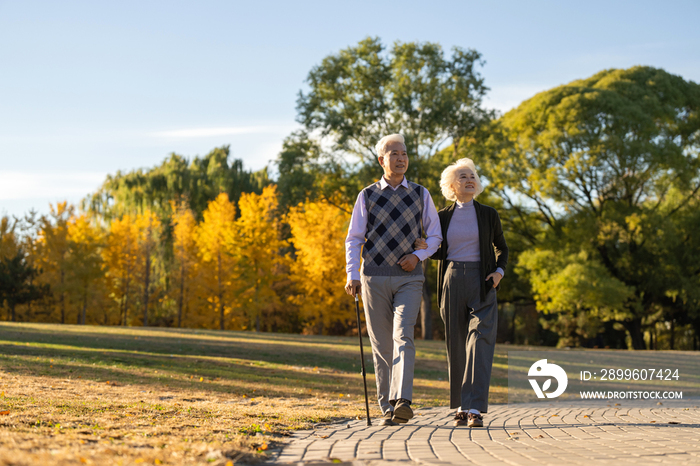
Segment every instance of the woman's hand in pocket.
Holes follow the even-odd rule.
[[[490,280],[488,279],[493,279],[493,288],[496,288],[499,284],[502,278],[501,274],[497,272],[493,272],[486,277],[486,281]]]

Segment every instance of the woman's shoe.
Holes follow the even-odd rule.
[[[471,428],[472,427],[483,427],[483,418],[480,414],[470,413],[468,415],[468,422],[467,426]]]
[[[453,425],[456,426],[464,426],[468,425],[468,414],[469,413],[460,411],[455,414]]]

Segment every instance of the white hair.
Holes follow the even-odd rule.
[[[405,140],[402,134],[393,134],[382,137],[376,145],[375,148],[378,158],[385,156],[386,147],[389,143],[394,142],[399,142],[405,146]]]
[[[476,192],[473,197],[476,198],[484,189],[479,177],[473,160],[466,158],[462,158],[445,168],[441,175],[440,186],[444,197],[451,201],[456,201],[457,197],[452,185],[457,179],[457,172],[463,168],[468,168],[472,170],[475,176],[476,188]]]

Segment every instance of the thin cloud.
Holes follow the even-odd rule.
[[[192,128],[158,132],[152,133],[152,136],[160,138],[197,138],[236,135],[259,134],[277,134],[289,132],[292,127],[280,125],[281,126],[249,126],[227,127],[205,128]]]
[[[78,173],[38,173],[19,171],[1,171],[0,176],[0,201],[53,198],[52,199],[67,197],[83,196],[97,189],[102,183],[106,177],[105,173],[88,172]]]

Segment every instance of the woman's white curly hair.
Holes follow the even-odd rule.
[[[469,168],[474,172],[476,185],[476,192],[473,197],[476,198],[484,189],[479,177],[473,160],[469,158],[462,158],[445,168],[441,175],[440,186],[444,197],[451,201],[456,201],[457,197],[453,188],[452,185],[457,179],[457,172],[463,168]]]

